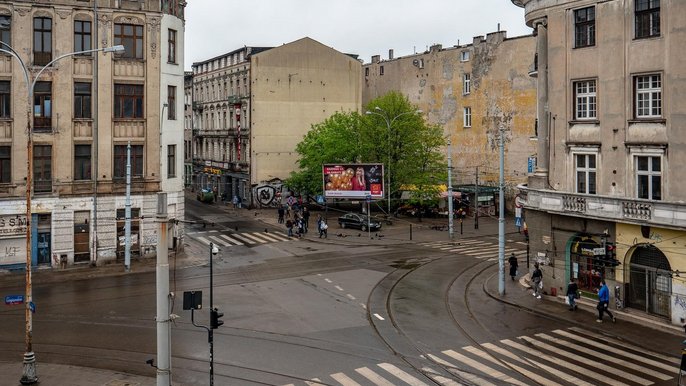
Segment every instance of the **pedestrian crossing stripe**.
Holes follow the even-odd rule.
[[[206,232],[202,232],[186,233],[190,236],[206,245],[212,243],[219,246],[226,247],[251,244],[262,244],[272,242],[278,242],[291,240],[287,236],[283,236],[275,233],[251,232],[225,234],[214,231],[208,231]]]
[[[423,357],[440,366],[460,379],[479,386],[492,386],[503,383],[522,386],[529,384],[519,379],[523,376],[547,386],[561,386],[566,383],[584,386],[591,386],[600,383],[621,386],[635,385],[648,386],[654,384],[655,380],[666,381],[673,379],[678,372],[679,359],[647,350],[616,339],[598,334],[579,327],[572,327],[568,329],[559,329],[546,333],[538,333],[531,336],[524,336],[455,349],[444,350],[437,354],[427,353]],[[427,382],[390,363],[379,363],[376,368],[363,367],[355,369],[353,374],[336,373],[328,375],[338,384],[346,386],[358,386],[370,383],[377,386],[426,386]],[[421,373],[438,384],[448,386],[460,385],[456,381],[439,374],[426,366]],[[311,378],[323,384],[334,384],[323,377]]]

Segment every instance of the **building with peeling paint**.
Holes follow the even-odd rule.
[[[680,181],[686,181],[686,169],[678,167],[686,162],[686,103],[682,95],[686,89],[686,54],[683,49],[686,36],[686,2],[679,0],[582,1],[512,0],[515,5],[525,8],[526,24],[535,29],[538,73],[538,164],[535,173],[520,190],[529,229],[531,250],[543,267],[545,290],[551,293],[560,292],[571,276],[577,278],[584,293],[594,295],[602,278],[606,280],[622,306],[683,325],[686,319],[686,231],[686,190]]]
[[[505,175],[509,208],[513,206],[513,194],[515,186],[526,181],[529,166],[536,156],[535,126],[536,112],[536,81],[532,66],[535,49],[535,39],[532,35],[507,39],[505,30],[482,36],[473,37],[473,43],[444,48],[440,45],[433,45],[425,52],[398,58],[393,58],[393,50],[389,50],[388,60],[381,60],[379,55],[371,57],[373,62],[363,65],[363,106],[373,99],[392,91],[398,91],[408,96],[409,100],[421,109],[429,122],[442,126],[445,134],[451,141],[453,185],[474,185],[478,176],[478,184],[497,186],[499,175],[499,157],[498,140],[500,127],[505,131]]]

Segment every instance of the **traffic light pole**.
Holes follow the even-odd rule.
[[[212,320],[212,313],[214,312],[213,297],[213,257],[215,248],[213,244],[214,243],[210,243],[210,253],[209,257],[210,263],[210,279],[209,292],[210,314]],[[212,386],[214,385],[213,347],[213,327],[211,324],[208,334],[208,340],[210,352],[210,381],[209,385]]]

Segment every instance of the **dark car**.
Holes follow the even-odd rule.
[[[368,220],[367,216],[363,214],[351,213],[346,213],[339,217],[338,220],[339,226],[342,228],[354,228],[359,229],[366,232],[369,224],[370,230],[379,230],[381,227],[381,223],[374,219]]]
[[[206,203],[212,203],[214,200],[214,193],[212,189],[206,188],[204,188],[198,191],[196,196],[197,200]]]

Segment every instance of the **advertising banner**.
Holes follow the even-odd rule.
[[[325,197],[341,198],[364,199],[367,195],[374,199],[384,198],[384,188],[383,184],[384,178],[382,164],[340,164],[336,165],[330,164],[328,165],[323,165],[323,175],[324,193]]]

